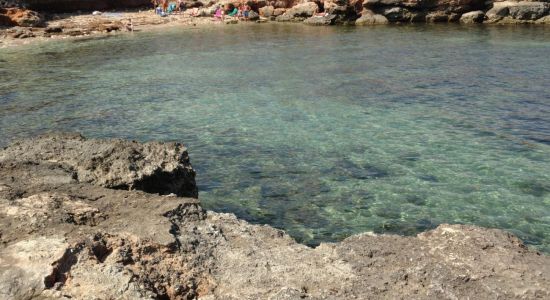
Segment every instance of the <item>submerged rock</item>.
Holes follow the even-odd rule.
[[[550,258],[528,249],[512,234],[499,230],[462,225],[440,225],[435,229],[412,237],[366,234],[354,235],[338,243],[323,244],[313,249],[297,243],[282,231],[268,226],[252,225],[230,214],[207,212],[202,209],[198,200],[108,188],[100,178],[110,175],[120,181],[126,177],[122,167],[145,169],[156,166],[159,161],[178,165],[185,149],[178,143],[139,143],[116,140],[88,140],[79,136],[51,135],[17,142],[0,153],[0,299],[36,298],[41,299],[295,299],[394,299],[409,295],[421,299],[550,298]],[[160,184],[156,187],[162,195],[172,190],[170,186]],[[89,167],[94,157],[102,157],[103,163],[93,162],[100,169]],[[141,153],[132,160],[125,153]],[[423,221],[421,226],[432,228],[428,221]],[[109,166],[118,171],[105,171]],[[92,180],[81,180],[81,175]]]

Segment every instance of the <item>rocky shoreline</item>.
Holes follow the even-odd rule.
[[[250,22],[299,22],[310,25],[370,25],[424,23],[505,24],[550,24],[550,0],[531,1],[515,0],[428,0],[291,0],[269,1],[265,0],[249,1],[254,10],[251,14]],[[6,45],[26,43],[17,40],[33,38],[38,39],[62,38],[139,30],[144,30],[151,26],[171,24],[172,25],[193,26],[209,24],[235,24],[241,22],[235,18],[229,18],[221,22],[212,20],[216,7],[220,5],[231,6],[240,1],[234,0],[187,0],[183,1],[189,9],[185,12],[171,15],[163,18],[155,14],[147,5],[149,1],[137,0],[101,1],[74,0],[40,0],[12,1],[2,0],[0,4],[0,43]],[[92,14],[91,10],[108,10],[102,14]],[[191,9],[196,9],[197,16],[191,16]],[[141,7],[146,10],[135,10]],[[123,9],[135,9],[129,11]]]
[[[352,236],[341,242],[323,244],[313,249],[297,243],[284,232],[268,226],[252,225],[229,214],[217,213],[203,210],[198,199],[193,170],[185,147],[178,143],[140,142],[87,139],[77,134],[50,134],[16,142],[0,151],[0,299],[336,299],[465,299],[542,299],[550,297],[550,258],[527,248],[512,234],[499,230],[460,225],[443,225],[415,237],[363,234]]]

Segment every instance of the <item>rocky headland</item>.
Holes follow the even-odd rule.
[[[527,248],[512,234],[500,230],[461,225],[441,225],[433,230],[411,237],[388,235],[358,234],[338,243],[328,243],[312,248],[297,243],[283,231],[264,225],[253,225],[238,219],[234,215],[205,211],[198,200],[193,170],[185,147],[179,143],[139,142],[89,139],[73,134],[50,134],[16,142],[0,151],[0,299],[410,299],[548,299],[550,295],[550,258]]]
[[[447,23],[451,22],[467,24],[483,23],[488,24],[550,24],[550,0],[365,0],[249,0],[249,4],[252,8],[249,21],[262,23],[267,22],[300,22],[310,25],[332,25],[336,24],[355,25],[406,24],[411,23]],[[140,30],[152,25],[173,24],[192,26],[199,24],[235,24],[243,21],[235,18],[229,18],[220,23],[212,19],[217,6],[224,5],[228,8],[239,4],[240,0],[184,0],[187,11],[163,17],[155,15],[149,0],[126,0],[106,1],[84,0],[1,0],[0,5],[0,39],[49,38],[75,36],[84,36],[93,34]],[[92,11],[115,11],[107,14],[92,14]],[[196,9],[193,16],[190,9]]]

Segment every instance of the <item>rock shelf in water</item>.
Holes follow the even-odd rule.
[[[141,143],[127,141],[86,139],[78,135],[53,134],[16,142],[0,152],[0,299],[7,299],[248,299],[377,299],[381,298],[448,299],[541,299],[550,297],[550,258],[525,247],[514,235],[500,230],[461,225],[443,225],[415,237],[363,234],[352,236],[339,243],[322,244],[314,249],[297,243],[282,231],[268,226],[253,225],[237,219],[234,215],[204,211],[196,198],[177,197],[176,194],[197,197],[194,174],[184,146],[176,143]],[[149,177],[150,185],[142,184]]]

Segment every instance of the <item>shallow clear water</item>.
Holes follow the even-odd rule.
[[[282,227],[300,241],[309,244],[337,240],[361,231],[414,234],[444,222],[475,224],[509,230],[539,249],[550,253],[550,31],[543,27],[491,27],[431,26],[350,28],[340,27],[321,28],[295,25],[226,26],[208,29],[176,29],[93,40],[57,42],[0,50],[0,146],[14,139],[52,130],[79,131],[91,137],[121,137],[142,140],[182,140],[189,148],[193,165],[197,169],[200,198],[208,209],[231,212],[250,221]]]

